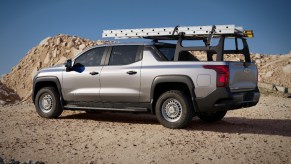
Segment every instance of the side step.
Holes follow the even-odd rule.
[[[91,107],[87,107],[71,106],[64,106],[65,109],[74,110],[93,110],[108,111],[116,111],[131,112],[148,112],[150,111],[146,108],[123,108],[125,109],[119,108],[105,108]]]

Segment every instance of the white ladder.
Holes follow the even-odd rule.
[[[234,25],[217,25],[213,26],[182,26],[159,28],[150,28],[130,29],[108,30],[103,30],[102,38],[110,37],[114,37],[116,39],[140,38],[151,38],[163,36],[179,36],[180,33],[184,33],[184,36],[188,37],[203,36],[207,37],[211,33],[214,37],[220,35],[239,35],[243,36],[244,32],[243,27],[237,27]]]

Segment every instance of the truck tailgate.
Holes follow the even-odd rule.
[[[228,62],[229,66],[229,85],[230,89],[232,92],[236,92],[247,91],[255,89],[257,86],[257,79],[258,73],[257,68],[255,63],[247,62],[249,63],[237,62]]]

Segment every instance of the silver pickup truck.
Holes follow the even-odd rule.
[[[40,70],[34,78],[33,83],[33,92],[32,96],[37,112],[41,117],[50,118],[56,118],[61,115],[63,109],[74,110],[84,110],[90,113],[100,110],[111,111],[142,112],[148,112],[154,114],[162,125],[169,128],[184,128],[189,124],[194,116],[198,116],[202,120],[208,122],[212,122],[220,120],[226,115],[227,110],[230,110],[253,106],[258,103],[260,95],[257,84],[258,71],[256,65],[250,61],[250,55],[246,39],[242,36],[238,36],[234,38],[235,42],[241,41],[242,49],[238,49],[237,43],[235,50],[224,50],[224,42],[227,37],[226,35],[219,35],[217,45],[213,46],[205,44],[205,46],[186,47],[182,45],[183,35],[179,35],[177,44],[161,42],[155,40],[150,43],[141,43],[119,44],[102,45],[89,48],[72,60],[69,60],[63,65],[47,68]],[[244,57],[244,61],[224,61],[224,54],[242,54]],[[207,59],[206,61],[201,61],[192,53],[196,51],[204,51]],[[203,37],[200,39],[195,39],[203,41]]]

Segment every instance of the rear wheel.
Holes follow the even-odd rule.
[[[162,125],[169,128],[183,128],[187,126],[191,121],[192,119],[194,114],[192,104],[190,99],[184,92],[176,90],[172,90],[164,93],[159,97],[156,103],[156,107],[155,107],[157,118]]]
[[[35,105],[37,113],[42,117],[49,118],[56,118],[62,114],[63,108],[61,107],[60,98],[58,91],[53,87],[45,87],[41,89],[40,89],[37,94],[35,98]]]
[[[219,121],[223,119],[227,112],[228,111],[216,111],[218,112],[210,113],[202,113],[198,114],[198,117],[202,120],[206,122],[214,122]]]

